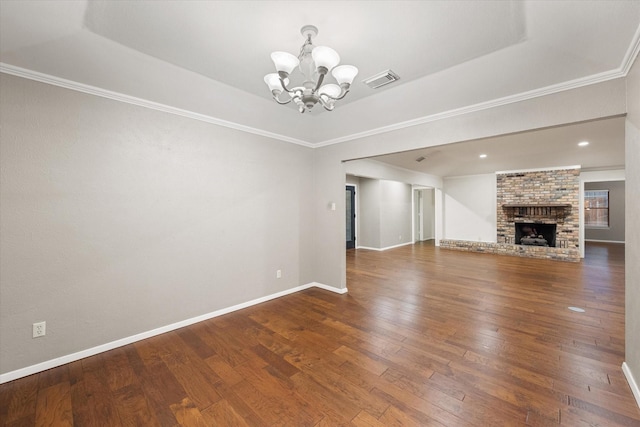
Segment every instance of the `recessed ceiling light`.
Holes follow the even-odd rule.
[[[487,154],[480,154],[479,157],[483,159],[487,157]]]
[[[578,143],[578,146],[583,147],[589,145],[589,142],[587,141],[582,141]]]

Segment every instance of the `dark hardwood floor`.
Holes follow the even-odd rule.
[[[318,289],[307,290],[27,377],[0,386],[0,425],[211,426],[521,426],[640,426],[640,412],[621,371],[624,354],[624,246],[589,243],[585,260],[578,264],[441,250],[425,242],[383,252],[352,250],[347,251],[348,294],[340,295]],[[585,308],[584,314],[568,310],[570,306]]]

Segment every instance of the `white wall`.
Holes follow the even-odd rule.
[[[414,240],[419,241],[429,240],[435,238],[435,189],[414,188],[414,197],[413,201],[414,207],[414,222],[415,226],[414,235]],[[422,236],[419,236],[419,228],[422,227]],[[418,215],[422,211],[422,216],[420,219]]]
[[[423,239],[427,240],[434,239],[436,234],[435,227],[436,214],[435,201],[435,189],[428,189],[422,190],[423,198],[422,197],[423,204]]]
[[[5,373],[308,283],[313,281],[313,226],[314,210],[312,188],[313,150],[169,114],[2,74],[0,78],[0,210],[1,256],[0,267],[0,373]],[[31,339],[32,322],[47,321],[47,336]],[[281,268],[283,277],[276,280],[276,270]]]
[[[388,180],[429,187],[433,187],[438,188],[442,187],[442,178],[437,176],[404,169],[374,160],[368,159],[362,159],[345,162],[345,169],[347,174],[363,177],[374,178],[384,180]]]
[[[496,227],[496,174],[486,174],[484,175],[477,175],[445,178],[443,186],[444,198],[444,239],[492,242],[497,242]]]

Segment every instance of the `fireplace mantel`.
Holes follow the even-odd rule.
[[[505,208],[528,208],[533,207],[554,208],[571,208],[572,204],[555,204],[549,203],[545,204],[541,203],[536,203],[534,204],[503,204],[502,207]]]
[[[503,204],[502,207],[506,214],[507,220],[512,221],[516,218],[541,219],[552,219],[556,221],[560,221],[570,214],[572,206],[571,204],[538,203],[531,204],[520,203],[516,204]]]

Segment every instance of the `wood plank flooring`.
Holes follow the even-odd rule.
[[[518,426],[640,426],[640,412],[621,371],[624,354],[624,246],[589,243],[586,260],[578,264],[441,250],[425,242],[382,252],[350,249],[347,253],[348,295],[339,295],[319,289],[310,289],[62,366],[0,386],[0,426]],[[586,313],[570,312],[569,305],[584,308]]]

